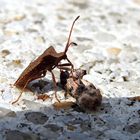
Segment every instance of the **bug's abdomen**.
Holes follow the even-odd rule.
[[[14,86],[15,86],[20,89],[26,88],[27,85],[30,81],[29,76],[30,78],[29,74],[25,76],[23,76],[21,75],[14,84]]]
[[[45,76],[47,71],[46,70],[38,71],[35,69],[31,71],[30,72],[25,74],[23,70],[23,72],[18,79],[14,84],[14,86],[15,86],[20,89],[22,89],[26,88],[28,84],[32,81],[36,79],[41,78]]]

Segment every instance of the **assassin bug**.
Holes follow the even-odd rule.
[[[70,66],[71,66],[71,70],[70,68],[71,73],[73,73],[74,66],[73,65],[69,59],[68,59],[66,54],[68,50],[68,48],[72,45],[77,45],[76,43],[72,42],[70,42],[70,39],[74,25],[76,21],[80,16],[78,16],[73,22],[71,27],[68,39],[64,52],[57,53],[53,47],[51,46],[43,52],[43,54],[39,56],[36,60],[30,63],[27,67],[21,74],[20,76],[14,84],[16,87],[21,89],[21,92],[17,99],[13,102],[11,103],[13,104],[17,102],[20,98],[22,94],[24,89],[26,88],[29,83],[30,82],[36,79],[41,78],[45,76],[47,71],[49,71],[51,73],[53,81],[55,92],[54,92],[56,100],[60,102],[58,98],[56,93],[57,91],[57,87],[55,78],[54,74],[52,70],[56,67],[60,69],[60,70],[64,69],[68,69],[65,67]],[[61,64],[61,60],[64,60],[62,59],[66,59],[68,62],[64,64]]]

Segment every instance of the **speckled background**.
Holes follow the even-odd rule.
[[[134,102],[128,100],[128,97],[140,96],[140,90],[139,86],[140,78],[140,7],[140,0],[65,0],[20,0],[0,0],[0,140],[57,140],[86,140],[103,140],[140,140],[140,104],[138,101]],[[52,105],[55,101],[55,99],[46,101],[38,100],[36,94],[41,93],[45,93],[53,97],[53,89],[51,76],[48,72],[46,77],[41,80],[34,81],[29,85],[34,91],[34,93],[29,91],[25,92],[17,104],[13,105],[10,103],[19,96],[20,90],[12,86],[21,73],[28,65],[32,61],[51,45],[59,52],[64,50],[70,28],[73,21],[80,14],[80,18],[75,24],[71,40],[79,45],[69,48],[67,55],[76,68],[86,68],[87,74],[84,78],[92,83],[101,90],[103,98],[102,105],[97,111],[91,112],[80,112],[72,108],[69,109],[55,110]],[[61,100],[64,100],[64,92],[60,87],[58,95]],[[54,70],[57,80],[59,80],[59,70]],[[43,83],[43,88],[39,88],[39,83]],[[68,100],[72,100],[70,97]]]

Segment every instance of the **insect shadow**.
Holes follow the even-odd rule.
[[[34,93],[38,95],[41,95],[47,93],[51,91],[53,91],[53,81],[46,78],[42,78],[44,79],[38,79],[33,81],[28,84],[27,89]],[[62,89],[60,85],[59,86],[59,81],[57,84],[58,88],[57,91],[61,91]]]

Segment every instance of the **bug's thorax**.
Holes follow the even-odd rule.
[[[65,52],[62,52],[58,53],[60,57],[60,60],[68,58],[67,57],[67,56]]]

